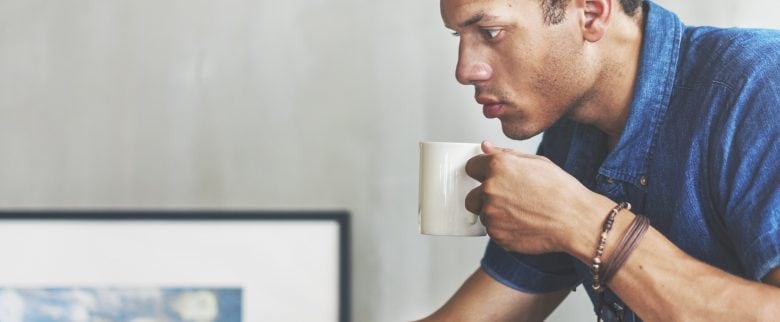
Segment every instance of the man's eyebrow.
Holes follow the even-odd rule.
[[[459,25],[460,28],[464,28],[479,22],[483,20],[492,20],[498,17],[493,15],[488,15],[481,11],[475,14],[465,21]]]

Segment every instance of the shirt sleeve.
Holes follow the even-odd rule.
[[[711,168],[715,179],[713,190],[718,194],[718,207],[722,212],[727,234],[734,246],[736,254],[749,278],[759,281],[775,268],[780,267],[780,79],[776,75],[780,67],[780,63],[772,67],[775,71],[764,76],[747,81],[735,103],[721,118],[719,136],[721,145],[715,149],[714,162]]]
[[[481,262],[481,266],[486,273],[501,283],[513,289],[527,293],[545,293],[567,289],[571,289],[577,286],[581,281],[577,274],[571,257],[564,253],[554,253],[539,255],[525,255],[506,251],[491,240],[488,244],[485,254]]]

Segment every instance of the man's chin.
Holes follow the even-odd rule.
[[[505,136],[511,139],[516,140],[525,140],[533,137],[543,132],[543,129],[539,130],[523,128],[502,122],[502,130]]]

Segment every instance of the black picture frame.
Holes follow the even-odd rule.
[[[202,221],[252,221],[285,223],[306,222],[335,222],[338,226],[338,310],[338,320],[344,322],[351,322],[351,220],[350,213],[346,211],[296,211],[292,210],[278,211],[252,210],[165,210],[145,209],[141,210],[101,209],[78,210],[72,209],[46,209],[44,210],[0,210],[0,226],[7,222],[20,221],[93,221],[97,222],[146,221],[171,221],[175,222]]]

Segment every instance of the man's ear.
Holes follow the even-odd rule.
[[[583,33],[583,37],[586,41],[593,42],[599,41],[605,34],[610,22],[613,6],[613,0],[578,0],[578,5],[582,5],[581,10],[583,10],[583,16],[581,16],[581,28]]]

